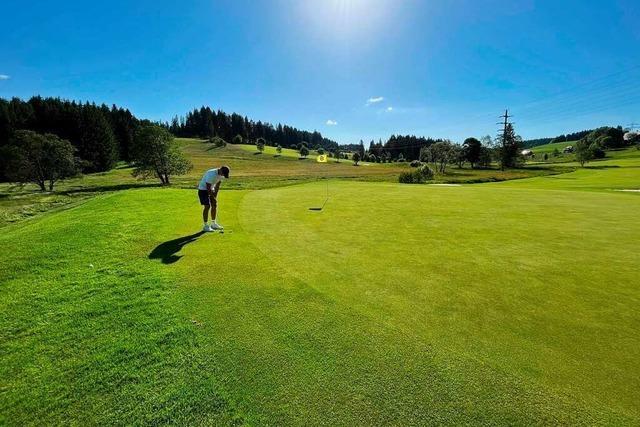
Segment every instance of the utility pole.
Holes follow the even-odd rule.
[[[631,124],[627,125],[628,129],[631,131],[638,129],[640,129],[640,124],[638,123],[629,123]]]
[[[501,136],[505,136],[507,129],[507,125],[511,124],[508,119],[514,117],[509,115],[508,109],[506,109],[504,115],[498,116],[503,119],[503,121],[498,123],[498,124],[503,125],[502,133]]]
[[[508,109],[505,109],[504,115],[499,116],[503,121],[496,123],[503,126],[502,130],[499,133],[499,137],[501,141],[502,150],[504,151],[506,147],[506,140],[507,130],[508,126],[512,124],[508,119],[514,116],[510,116]],[[501,160],[501,170],[504,170],[504,165]]]

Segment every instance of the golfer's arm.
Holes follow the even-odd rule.
[[[216,197],[218,193],[221,183],[219,180],[215,185],[213,193],[214,195],[214,197]]]
[[[215,194],[212,186],[211,183],[206,183],[206,185],[209,197],[215,197]]]

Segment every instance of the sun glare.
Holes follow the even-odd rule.
[[[393,2],[386,0],[320,0],[300,2],[301,12],[304,22],[308,24],[307,29],[313,32],[314,36],[330,39],[340,39],[353,42],[366,37],[375,37],[380,27],[385,25],[393,8]]]

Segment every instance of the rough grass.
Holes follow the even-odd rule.
[[[233,179],[225,183],[226,189],[262,189],[314,181],[327,178],[335,178],[364,181],[379,181],[396,182],[399,174],[410,167],[405,163],[391,163],[383,164],[362,162],[359,166],[354,166],[352,161],[330,159],[328,163],[322,164],[316,163],[315,154],[301,160],[295,150],[283,149],[282,156],[276,156],[275,147],[266,147],[264,153],[258,155],[254,145],[230,145],[218,148],[201,140],[191,139],[177,139],[184,151],[194,164],[193,170],[187,175],[173,178],[173,187],[194,188],[205,170],[225,164],[231,166]],[[124,163],[117,168],[108,172],[88,175],[58,183],[55,193],[42,193],[33,185],[20,186],[0,183],[0,227],[29,218],[56,208],[71,206],[96,195],[125,189],[158,187],[157,180],[139,180],[132,177],[132,169]],[[437,175],[435,183],[471,183],[500,181],[567,172],[570,168],[554,166],[539,165],[516,170],[501,171],[494,168],[483,170],[449,168],[445,175]]]
[[[324,201],[324,182],[258,190],[225,191],[220,194],[221,219],[227,233],[199,235],[200,214],[194,190],[149,188],[126,190],[100,196],[75,207],[4,228],[0,236],[0,417],[3,424],[186,424],[353,425],[410,424],[495,425],[580,424],[637,425],[640,421],[640,337],[640,310],[637,283],[640,195],[610,191],[637,186],[640,175],[637,158],[601,161],[567,175],[458,187],[409,186],[386,182],[329,181],[330,201],[321,213],[308,210]],[[198,168],[211,161],[202,155]]]

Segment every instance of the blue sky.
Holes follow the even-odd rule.
[[[393,133],[446,137],[459,141],[466,137],[496,134],[498,117],[508,106],[515,117],[516,129],[524,138],[542,137],[607,124],[626,124],[640,121],[640,4],[637,0],[487,1],[458,0],[440,1],[396,0],[138,1],[83,2],[78,0],[22,2],[7,0],[2,5],[0,48],[0,97],[43,95],[116,104],[130,108],[137,116],[163,121],[203,104],[265,121],[287,123],[307,130],[317,130],[342,143],[384,138]]]

